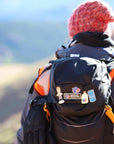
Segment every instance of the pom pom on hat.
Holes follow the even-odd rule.
[[[81,4],[75,9],[73,11],[71,16],[68,21],[68,28],[69,36],[73,37],[76,34],[82,32],[90,31],[91,32],[105,32],[109,34],[110,34],[110,32],[108,28],[109,24],[109,23],[114,22],[114,15],[111,8],[110,9],[109,5],[102,1],[98,0],[90,0]]]

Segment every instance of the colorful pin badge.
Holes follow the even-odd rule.
[[[89,98],[90,102],[92,103],[96,101],[96,97],[95,93],[93,89],[87,91]]]
[[[81,97],[81,103],[83,104],[87,104],[88,102],[88,95],[85,90]]]
[[[59,98],[59,102],[57,103],[62,104],[64,103],[64,101],[62,97],[63,93],[62,95],[61,90],[59,86],[57,88],[56,86],[57,95],[55,95]]]
[[[79,93],[80,92],[80,88],[76,87],[73,87],[72,90],[73,93]]]

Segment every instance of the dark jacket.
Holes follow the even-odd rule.
[[[95,32],[97,33],[91,32],[83,32],[85,33],[80,33],[74,36],[70,43],[69,43],[67,47],[62,46],[58,51],[57,49],[56,56],[58,58],[68,57],[71,56],[73,54],[80,57],[88,57],[93,58],[104,61],[107,65],[109,73],[113,68],[114,70],[114,42],[107,34],[101,33]],[[112,96],[114,100],[114,82],[112,85]]]
[[[62,49],[57,51],[56,53],[57,57],[57,58],[68,57],[71,55],[69,54],[78,54],[78,56],[82,57],[84,56],[94,58],[100,60],[109,61],[113,59],[114,57],[114,42],[108,35],[101,33],[83,32],[85,33],[80,33],[74,36],[70,43],[69,42],[68,47],[62,47]]]

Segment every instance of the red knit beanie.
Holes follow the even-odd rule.
[[[82,32],[90,31],[91,32],[105,32],[109,34],[110,34],[108,27],[109,23],[114,22],[114,15],[111,8],[105,2],[98,0],[91,0],[87,1],[78,6],[77,8],[73,10],[72,14],[68,21],[68,28],[69,36],[73,37],[76,34]]]

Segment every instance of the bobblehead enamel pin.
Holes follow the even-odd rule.
[[[62,104],[64,103],[64,101],[62,97],[63,93],[62,95],[61,90],[59,86],[57,88],[56,86],[57,95],[55,95],[59,98],[59,102],[57,103]]]

